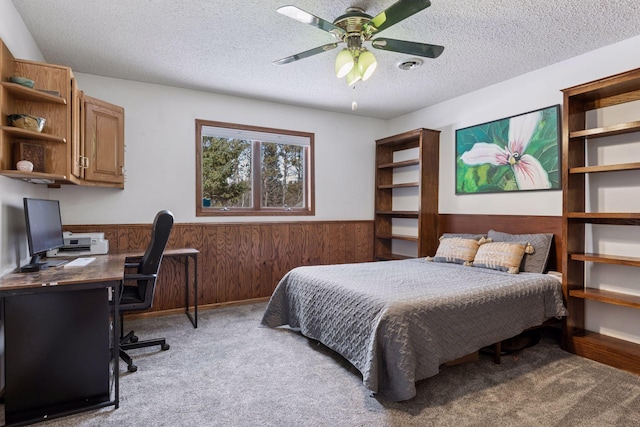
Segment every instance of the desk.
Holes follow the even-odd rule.
[[[72,268],[51,268],[33,273],[13,273],[0,278],[0,296],[4,314],[5,370],[5,426],[18,426],[107,406],[119,407],[119,313],[117,304],[110,304],[108,288],[117,296],[124,276],[124,255],[116,254],[97,257],[89,266]]]
[[[171,249],[165,249],[163,257],[170,258],[183,259],[185,267],[185,313],[191,322],[194,328],[197,328],[198,306],[198,259],[199,251],[194,248],[175,248]],[[193,315],[191,314],[190,307],[190,288],[189,284],[190,280],[189,269],[189,260],[193,260],[194,270],[193,282],[194,286],[194,306]],[[135,253],[131,252],[123,254],[128,258],[134,258],[141,257],[143,254],[139,252]]]
[[[192,248],[179,248],[175,249],[167,249],[163,252],[165,257],[174,258],[180,258],[184,259],[185,269],[185,313],[191,322],[194,328],[197,328],[198,306],[198,260],[199,250]],[[194,287],[194,314],[192,315],[190,311],[189,296],[189,259],[193,260],[194,268],[194,277],[193,281]]]

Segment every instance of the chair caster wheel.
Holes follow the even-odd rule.
[[[130,372],[136,372],[138,368],[136,365],[129,365],[127,369],[129,373]]]
[[[170,350],[170,346],[169,344],[165,344],[161,346],[161,350],[164,351],[168,350],[169,348]]]
[[[138,342],[139,338],[137,336],[133,335],[130,340],[131,343],[135,343]]]

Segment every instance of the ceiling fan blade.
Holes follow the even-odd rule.
[[[318,28],[332,34],[341,35],[346,34],[345,30],[327,21],[294,6],[289,5],[278,8],[277,12],[298,21]]]
[[[379,32],[399,22],[424,9],[430,6],[431,4],[429,0],[399,0],[388,8],[374,17],[367,23],[364,26],[364,32],[371,34]]]
[[[331,43],[308,50],[303,52],[280,59],[272,62],[276,65],[281,65],[296,61],[302,59],[336,48],[339,45],[336,43]]]
[[[372,46],[378,49],[403,53],[430,58],[436,58],[443,52],[444,48],[443,46],[428,44],[399,40],[383,38],[378,38],[372,41]]]

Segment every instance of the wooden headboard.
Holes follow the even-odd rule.
[[[547,267],[548,270],[562,271],[562,216],[533,216],[511,215],[489,215],[467,214],[439,214],[439,235],[446,232],[453,233],[485,233],[491,229],[512,234],[552,233],[554,237]]]

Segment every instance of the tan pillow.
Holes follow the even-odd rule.
[[[464,264],[470,265],[474,258],[481,244],[478,240],[471,238],[465,238],[453,237],[451,238],[441,238],[438,248],[434,257],[427,259],[437,262]]]
[[[526,253],[519,269],[524,272],[543,273],[545,272],[553,241],[553,234],[548,233],[530,234],[511,234],[500,232],[493,230],[489,230],[488,237],[497,242],[528,242],[536,251],[532,254]]]
[[[531,246],[527,243],[497,242],[490,242],[480,246],[473,262],[473,266],[492,269],[501,271],[505,271],[512,274],[517,274],[525,252],[530,254],[533,250]]]

